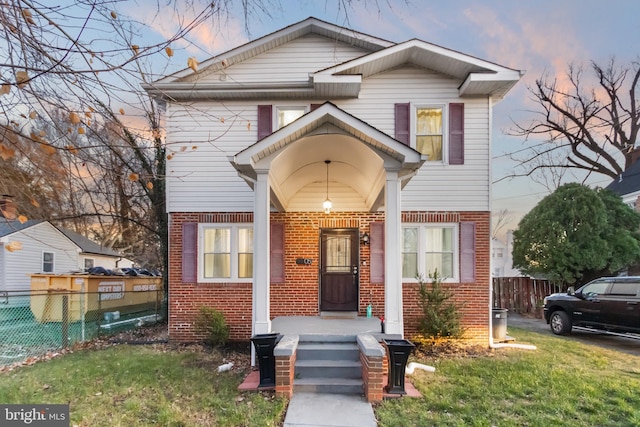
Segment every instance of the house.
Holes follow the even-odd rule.
[[[640,149],[637,149],[632,152],[632,164],[620,175],[618,179],[614,179],[610,184],[604,188],[620,196],[625,204],[626,204],[634,210],[640,211],[640,182],[640,162],[637,161],[640,156]]]
[[[88,266],[102,266],[106,268],[125,267],[131,267],[132,263],[111,249],[103,248],[83,236],[65,229],[59,228],[47,221],[39,220],[29,220],[23,223],[17,220],[7,220],[0,217],[0,291],[23,291],[31,289],[31,280],[29,275],[33,273],[43,273],[58,274],[84,270]]]
[[[23,291],[31,289],[31,279],[29,274],[36,273],[42,273],[59,274],[65,272],[78,270],[78,258],[80,249],[57,228],[48,221],[36,220],[29,220],[23,223],[17,220],[11,221],[0,218],[0,291]]]
[[[513,268],[513,259],[512,255],[513,247],[513,230],[508,230],[505,237],[507,241],[503,241],[495,237],[492,238],[491,245],[492,271],[493,277],[518,277],[522,276],[521,272],[517,269]]]
[[[104,267],[105,269],[130,268],[134,266],[134,261],[124,257],[119,253],[111,248],[105,247],[79,234],[65,228],[59,227],[57,228],[68,238],[76,244],[80,251],[78,258],[78,270],[87,270],[94,267]]]
[[[143,87],[166,107],[167,207],[170,216],[169,333],[172,341],[189,341],[200,338],[192,328],[200,306],[212,306],[224,312],[233,339],[247,339],[253,334],[271,332],[271,320],[279,316],[364,315],[370,304],[374,316],[384,317],[386,332],[410,336],[417,331],[419,312],[417,275],[439,270],[461,304],[468,339],[485,344],[489,343],[491,138],[492,108],[520,79],[522,72],[416,39],[395,43],[311,17]]]

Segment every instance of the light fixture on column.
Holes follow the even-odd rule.
[[[329,160],[325,160],[326,168],[326,198],[323,204],[323,208],[325,213],[328,214],[331,212],[332,204],[331,200],[329,198],[329,164],[332,162]]]

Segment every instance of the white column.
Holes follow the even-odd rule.
[[[257,178],[254,187],[254,241],[253,264],[252,321],[253,321],[252,330],[253,334],[271,333],[270,306],[270,188],[268,171],[258,171]]]
[[[402,259],[401,255],[402,249],[401,218],[401,185],[397,171],[386,170],[385,207],[386,211],[385,218],[385,333],[404,335],[403,322],[402,274]]]

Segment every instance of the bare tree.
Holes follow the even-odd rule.
[[[511,221],[512,217],[511,213],[506,209],[502,209],[497,213],[495,222],[492,222],[491,237],[496,238],[503,228]]]
[[[250,20],[268,16],[281,8],[280,0],[226,0],[211,2],[206,0],[164,1],[148,2],[141,20],[125,15],[115,8],[131,4],[109,0],[79,0],[63,5],[35,0],[5,0],[0,6],[0,141],[0,188],[7,193],[15,194],[22,215],[54,220],[97,239],[106,246],[120,249],[146,263],[156,257],[166,269],[168,234],[164,186],[167,153],[163,138],[161,115],[156,104],[141,89],[141,83],[148,83],[167,74],[175,53],[185,46],[195,46],[189,35],[201,26],[220,31],[238,5],[248,33]],[[169,34],[156,38],[141,38],[144,29],[166,20],[167,15],[171,15],[172,29]],[[338,11],[346,16],[346,10],[357,0],[332,0]],[[380,10],[377,0],[362,0],[362,4],[371,5]],[[207,56],[206,50],[196,46]]]
[[[527,124],[517,124],[512,134],[525,137],[537,145],[520,161],[526,172],[517,175],[529,175],[535,171],[543,169],[556,171],[551,180],[554,186],[560,183],[562,177],[557,170],[571,170],[602,174],[615,179],[630,166],[640,127],[640,109],[637,103],[640,75],[640,65],[636,61],[627,67],[618,66],[612,58],[604,67],[592,61],[591,67],[596,83],[590,86],[586,81],[584,68],[569,65],[566,82],[543,76],[529,89],[533,99],[540,108],[535,119]],[[539,143],[541,137],[546,139]]]

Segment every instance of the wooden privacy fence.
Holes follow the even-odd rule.
[[[561,282],[553,282],[543,279],[536,279],[528,277],[501,277],[497,278],[493,278],[493,307],[498,308],[505,308],[512,312],[523,314],[530,314],[538,317],[542,317],[542,307],[544,297],[554,293],[566,291],[566,286]]]

